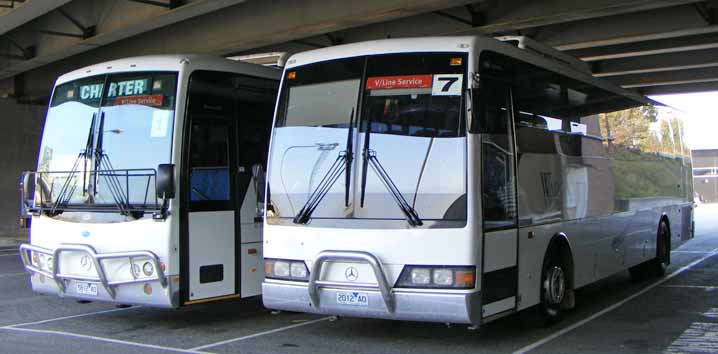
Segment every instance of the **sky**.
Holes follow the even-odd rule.
[[[685,134],[688,145],[692,150],[701,149],[718,149],[718,107],[718,91],[713,92],[652,96],[650,98],[678,109],[684,112],[686,130]]]

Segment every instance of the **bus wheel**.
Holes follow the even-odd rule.
[[[541,302],[539,305],[540,316],[545,324],[550,324],[559,320],[562,313],[562,305],[567,296],[568,288],[567,270],[561,259],[558,249],[554,248],[547,255],[544,261],[541,279]]]
[[[661,221],[658,228],[657,234],[656,253],[656,257],[650,260],[629,269],[629,272],[632,278],[636,280],[640,280],[652,277],[659,277],[665,275],[667,266],[670,264],[670,229],[668,225],[665,221]]]

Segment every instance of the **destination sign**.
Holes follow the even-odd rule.
[[[369,77],[366,82],[366,90],[383,89],[399,89],[422,88],[428,88],[432,87],[432,75],[428,74],[429,75],[415,75],[393,76]]]
[[[127,96],[146,95],[149,91],[148,79],[139,79],[135,80],[131,80],[115,82],[110,82],[107,94],[107,98]],[[104,84],[93,84],[91,85],[86,85],[80,86],[80,99],[83,100],[98,99],[101,97]]]

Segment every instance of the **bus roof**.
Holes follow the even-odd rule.
[[[570,66],[565,63],[518,47],[487,36],[447,36],[443,37],[431,37],[388,39],[370,41],[347,44],[312,50],[292,55],[287,61],[286,69],[308,64],[335,59],[368,55],[417,52],[464,52],[489,50],[518,59],[610,91],[644,103],[660,104],[632,91],[624,89],[604,79],[595,78],[588,73]],[[474,59],[469,57],[470,62]]]
[[[174,54],[170,55],[155,55],[124,58],[91,65],[70,72],[60,76],[56,81],[56,85],[85,77],[104,74],[140,71],[179,71],[185,69],[198,69],[224,71],[245,74],[272,79],[279,79],[280,71],[274,68],[254,64],[246,63],[215,56],[196,54]]]

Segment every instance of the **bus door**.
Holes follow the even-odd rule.
[[[183,197],[186,201],[186,214],[182,216],[184,222],[182,262],[184,266],[182,277],[187,280],[183,298],[185,304],[205,299],[232,296],[238,293],[239,275],[239,253],[240,237],[238,224],[237,169],[236,105],[229,90],[222,90],[215,80],[216,73],[199,71],[192,74],[188,91],[187,122],[185,170]]]
[[[516,162],[510,89],[507,85],[497,82],[482,80],[478,95],[478,104],[474,105],[478,114],[478,130],[481,134],[481,185],[482,196],[481,219],[483,223],[481,281],[482,319],[487,319],[515,310],[517,305],[518,261],[517,199],[516,192]]]

